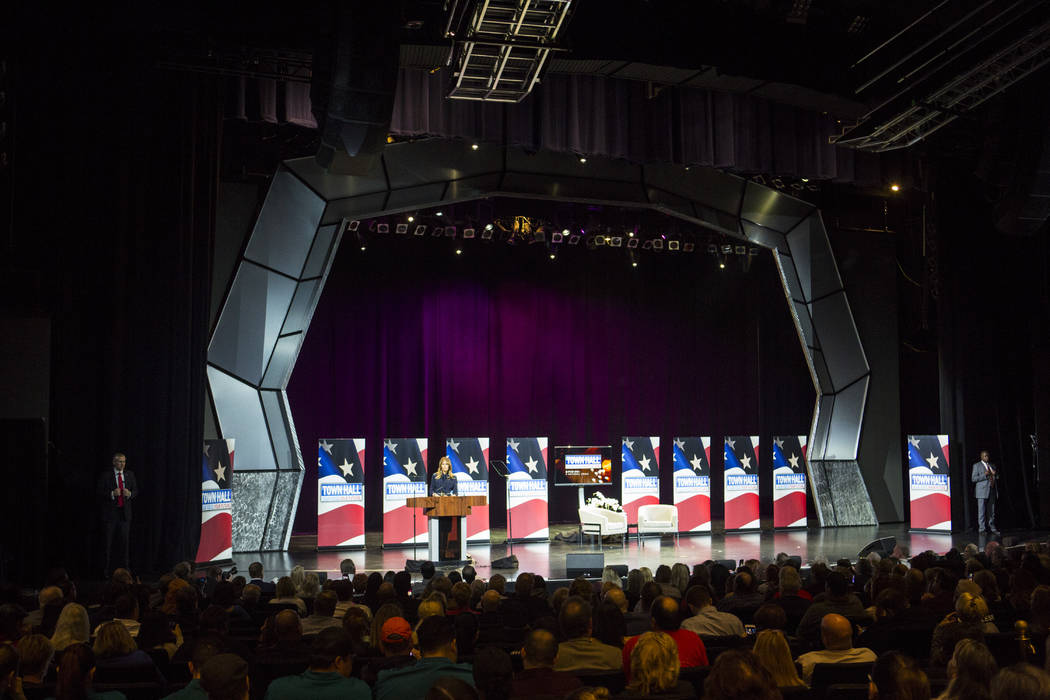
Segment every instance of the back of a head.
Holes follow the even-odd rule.
[[[762,604],[755,612],[752,620],[758,630],[782,630],[786,628],[787,624],[787,619],[786,612],[782,606],[774,602]]]
[[[697,614],[703,608],[712,604],[712,599],[711,594],[708,588],[702,585],[694,585],[687,590],[685,598],[685,602],[689,607],[692,613]]]
[[[277,641],[284,642],[295,642],[300,640],[302,636],[302,630],[300,620],[298,614],[292,610],[281,610],[274,617],[274,634]]]
[[[342,628],[330,627],[318,633],[311,643],[310,648],[311,654],[310,667],[314,669],[325,669],[331,667],[338,657],[347,658],[352,657],[353,643],[351,638]]]
[[[394,589],[398,596],[404,597],[410,595],[412,590],[411,579],[411,574],[407,571],[402,570],[396,573],[392,582]]]
[[[468,564],[464,566],[461,572],[461,575],[464,581],[469,584],[472,584],[476,577],[476,571],[473,566]]]
[[[644,607],[648,608],[656,598],[662,594],[662,589],[659,583],[652,581],[643,584],[641,598]]]
[[[213,657],[204,664],[201,670],[200,686],[207,692],[209,700],[241,700],[248,696],[248,664],[237,654],[223,653]]]
[[[65,649],[59,658],[57,666],[57,678],[55,696],[58,700],[87,697],[88,688],[90,684],[90,674],[95,665],[95,657],[90,647],[85,644],[73,644]]]
[[[838,614],[829,613],[824,615],[821,621],[821,636],[826,648],[830,650],[842,650],[852,648],[852,626],[848,619]]]
[[[621,612],[626,613],[628,604],[626,596],[622,589],[618,587],[613,587],[607,591],[604,597],[604,601],[608,602],[619,608]]]
[[[873,665],[871,673],[871,683],[877,691],[875,697],[881,700],[927,700],[931,697],[929,681],[926,675],[914,659],[898,652],[888,652],[877,658]]]
[[[978,624],[990,613],[987,604],[981,596],[965,592],[960,594],[956,602],[955,609],[961,621],[971,624]]]
[[[670,583],[671,579],[671,568],[665,564],[660,564],[655,573],[654,580],[658,583]]]
[[[483,699],[506,697],[513,681],[513,667],[510,655],[504,650],[495,646],[485,646],[476,651],[473,663],[473,675],[476,689]]]
[[[438,679],[430,688],[425,696],[425,700],[479,700],[480,697],[478,691],[468,683],[461,679],[449,676],[445,676]]]
[[[904,594],[899,590],[892,588],[886,588],[879,593],[876,599],[876,616],[880,618],[886,618],[895,616],[907,608],[908,602]]]
[[[212,636],[202,636],[194,641],[190,658],[190,665],[197,675],[199,675],[205,664],[213,657],[223,653],[223,643],[219,638]]]
[[[335,610],[339,600],[337,594],[333,591],[324,591],[316,596],[314,602],[314,614],[327,617],[331,617],[335,614]]]
[[[739,595],[752,593],[754,586],[754,578],[750,571],[746,569],[741,569],[735,576],[733,580],[733,590],[735,594]]]
[[[424,619],[419,623],[416,632],[419,648],[423,656],[433,656],[445,653],[451,649],[455,638],[455,629],[452,620],[444,616],[433,615]]]
[[[677,601],[669,596],[661,596],[654,600],[650,609],[650,613],[655,629],[670,632],[680,628],[680,624],[679,605]]]
[[[553,668],[556,658],[559,644],[556,637],[550,631],[542,629],[534,629],[527,635],[522,651],[524,664],[528,667],[534,667]]]
[[[93,650],[97,659],[107,659],[125,656],[135,651],[137,647],[126,627],[119,621],[110,621],[101,625],[96,634]]]
[[[61,650],[74,643],[83,643],[88,641],[90,633],[90,621],[85,607],[77,603],[68,603],[63,608],[56,623],[55,631],[51,639],[57,650]]]
[[[1050,700],[1050,674],[1030,664],[1020,663],[1001,669],[991,682],[991,700]]]
[[[677,685],[680,669],[680,663],[677,646],[673,638],[661,631],[652,631],[640,636],[630,656],[631,690],[641,695],[650,695],[673,689]]]
[[[43,676],[47,669],[54,655],[54,649],[49,639],[41,634],[30,634],[23,637],[18,644],[18,652],[21,658],[20,665],[22,675]],[[0,678],[5,674],[0,673]]]
[[[800,577],[798,571],[792,566],[786,565],[779,571],[779,588],[782,594],[788,594],[793,595],[798,593],[802,586]]]
[[[592,614],[592,607],[589,602],[578,596],[570,596],[562,606],[559,616],[559,625],[566,640],[588,636]]]
[[[985,644],[973,639],[965,638],[957,641],[950,665],[954,667],[954,673],[949,673],[951,680],[948,693],[952,698],[965,697],[974,694],[989,694],[992,680],[998,671],[998,664]]]
[[[420,567],[420,572],[424,580],[433,578],[436,569],[434,563],[431,561],[424,561]]]
[[[471,597],[471,590],[470,585],[461,581],[453,585],[451,598],[456,609],[468,609]]]
[[[494,613],[498,612],[501,600],[501,597],[497,591],[490,589],[485,592],[482,596],[481,603],[481,608],[483,613]]]
[[[782,697],[770,674],[752,651],[735,649],[723,652],[715,659],[710,672],[704,683],[704,700],[772,700]]]
[[[287,576],[281,576],[276,583],[276,597],[281,598],[294,597],[297,592],[296,587],[291,577]]]
[[[340,572],[343,577],[352,577],[356,572],[356,565],[352,559],[346,558],[340,562]]]
[[[848,584],[844,575],[836,571],[831,571],[827,576],[825,583],[827,592],[830,597],[841,598],[846,596],[848,592]]]
[[[767,629],[758,633],[755,639],[753,650],[760,662],[771,675],[775,684],[779,687],[798,685],[801,683],[792,656],[790,647],[783,632],[778,629]]]

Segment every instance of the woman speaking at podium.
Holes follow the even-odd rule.
[[[458,518],[450,517],[439,517],[438,522],[438,537],[440,557],[443,560],[458,560],[459,558],[453,546],[454,542],[458,544]],[[452,471],[450,458],[446,455],[440,459],[437,470],[431,477],[430,496],[448,496],[457,494],[457,481]]]
[[[431,496],[448,495],[457,495],[457,481],[452,471],[451,462],[448,456],[443,456],[439,462],[437,470],[432,477],[431,482]]]

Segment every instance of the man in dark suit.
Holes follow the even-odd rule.
[[[275,584],[271,581],[263,580],[263,573],[264,571],[262,562],[252,562],[249,566],[249,573],[250,579],[249,583],[259,587],[262,593],[271,595],[275,593]]]
[[[986,451],[980,451],[980,460],[972,466],[972,480],[975,484],[975,493],[977,500],[978,534],[989,530],[996,535],[1000,534],[996,522],[996,505],[997,491],[996,487],[997,475],[997,467],[990,462],[990,454]]]
[[[96,489],[96,494],[99,500],[105,535],[105,567],[103,575],[108,576],[111,571],[111,562],[117,567],[129,568],[129,537],[132,514],[132,502],[138,495],[137,483],[133,472],[126,470],[126,455],[117,452],[112,459],[112,469],[104,472],[99,476]],[[111,557],[114,533],[117,537],[116,555]]]

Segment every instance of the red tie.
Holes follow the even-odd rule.
[[[124,496],[123,494],[124,484],[122,476],[122,473],[118,472],[117,476],[118,490],[119,488],[117,499],[117,506],[121,508],[124,504]]]

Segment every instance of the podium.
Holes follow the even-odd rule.
[[[472,505],[482,506],[487,504],[486,496],[429,496],[427,497],[411,497],[406,499],[406,506],[414,508],[421,508],[428,519],[428,558],[435,563],[441,561],[440,550],[439,525],[442,518],[458,518],[459,536],[458,561],[466,561],[466,516],[470,514]]]

